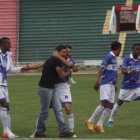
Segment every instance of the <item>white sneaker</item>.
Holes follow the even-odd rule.
[[[14,139],[20,137],[16,135],[12,132],[10,131],[6,133],[3,133],[3,137],[5,138],[9,138]]]
[[[30,138],[34,138],[35,136],[35,131],[34,133],[30,135]]]
[[[78,82],[74,81],[71,81],[72,84],[76,84]]]

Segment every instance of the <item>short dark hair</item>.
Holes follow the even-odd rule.
[[[62,49],[66,49],[67,48],[63,45],[59,45],[54,49],[57,50],[59,53]]]
[[[72,49],[73,48],[69,45],[65,45],[66,48]]]
[[[122,44],[121,43],[117,41],[113,41],[111,44],[111,50],[118,50],[116,49],[121,48]]]
[[[140,43],[135,43],[134,45],[133,43],[132,50],[136,47],[134,46],[140,46]]]
[[[4,37],[0,38],[0,47],[4,41],[7,40],[11,40],[7,37]]]

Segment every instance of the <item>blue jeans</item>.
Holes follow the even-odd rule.
[[[38,88],[38,92],[40,97],[41,109],[38,119],[37,124],[37,128],[36,133],[40,135],[44,135],[44,134],[46,130],[46,124],[49,114],[50,104],[53,109],[55,114],[55,115],[58,125],[60,133],[62,133],[66,131],[66,126],[65,121],[63,117],[62,108],[58,94],[56,93],[54,88],[52,89],[42,88],[44,87],[39,86]]]

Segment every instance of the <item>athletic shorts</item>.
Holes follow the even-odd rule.
[[[100,88],[100,101],[102,102],[106,101],[112,104],[114,104],[115,94],[115,86],[112,84],[104,84],[106,85],[101,85]]]
[[[134,89],[121,89],[119,95],[118,100],[125,102],[130,102],[132,98],[133,99],[136,100],[140,99],[140,88],[136,88]]]
[[[8,92],[8,88],[4,86],[0,86],[0,100],[4,100],[5,99],[8,104],[9,102],[9,97]]]
[[[71,104],[72,103],[72,99],[69,85],[66,83],[58,83],[60,84],[55,84],[55,89],[58,94],[59,94],[59,99],[60,97],[61,104],[70,103]]]

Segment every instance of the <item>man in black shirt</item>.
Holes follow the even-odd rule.
[[[58,94],[55,91],[55,90],[54,86],[58,77],[62,79],[69,75],[70,71],[64,72],[62,68],[62,62],[57,57],[53,56],[50,57],[50,58],[46,60],[46,61],[43,65],[42,75],[39,84],[39,86],[38,90],[40,98],[41,106],[41,110],[38,119],[37,123],[37,127],[34,137],[45,137],[46,125],[47,118],[48,120],[50,105],[54,110],[60,133],[59,137],[60,136],[62,137],[66,136],[70,137],[71,136],[70,132],[67,132],[65,123],[62,112],[62,108]],[[66,50],[65,46],[61,45],[59,46],[58,46],[56,50],[58,51],[59,55],[60,55],[65,58],[66,56]]]

